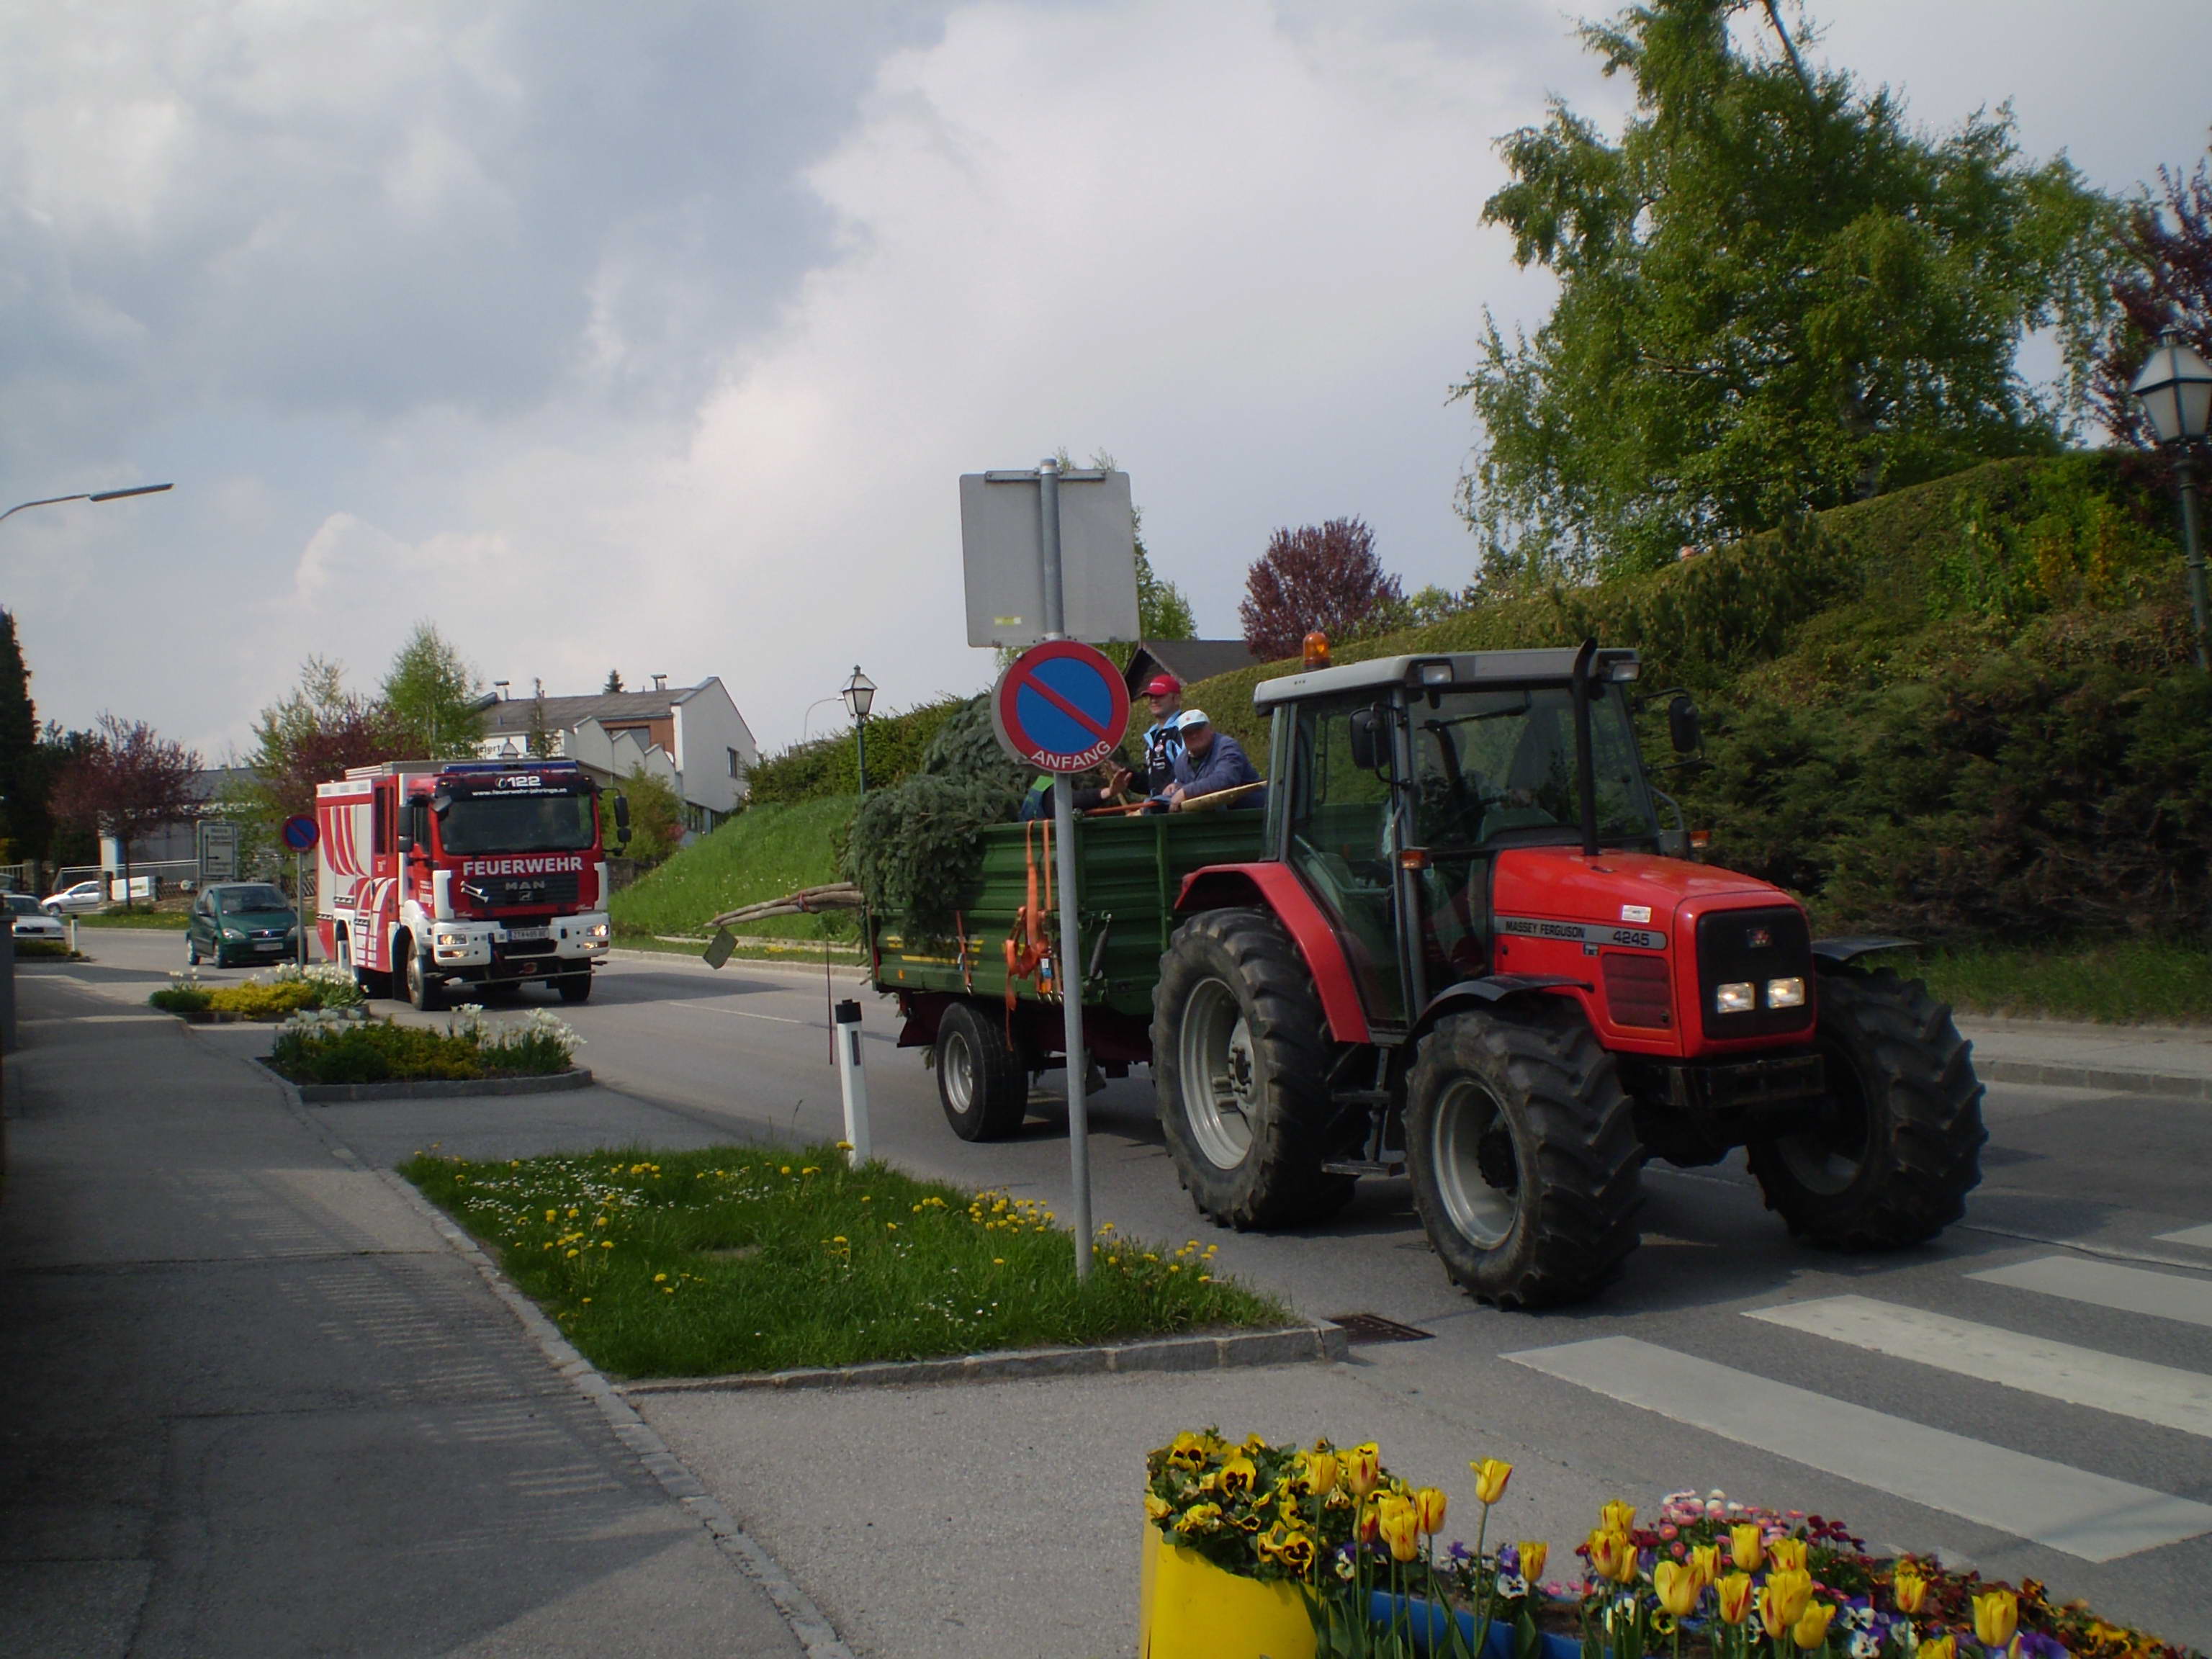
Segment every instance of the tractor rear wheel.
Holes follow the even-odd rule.
[[[1001,1022],[976,1005],[963,1001],[947,1007],[940,1017],[934,1045],[933,1063],[942,1109],[955,1134],[970,1142],[1006,1139],[1019,1131],[1027,1115],[1030,1079],[1021,1056],[1007,1042]]]
[[[1533,1308],[1581,1300],[1613,1278],[1638,1243],[1642,1150],[1613,1056],[1602,1048],[1576,1009],[1531,1001],[1448,1017],[1425,1039],[1408,1080],[1405,1146],[1416,1210],[1450,1278],[1477,1298],[1506,1309]]]
[[[1826,1066],[1828,1093],[1821,1121],[1804,1130],[1751,1141],[1747,1158],[1770,1208],[1781,1215],[1794,1233],[1823,1247],[1855,1252],[1923,1243],[1963,1216],[1966,1196],[1979,1182],[1978,1152],[1986,1138],[1969,1047],[1955,1029],[1949,1007],[1929,996],[1921,981],[1903,980],[1893,971],[1844,969],[1824,975],[1818,983],[1819,1010],[1815,1039]]]
[[[1320,1000],[1307,965],[1281,924],[1266,910],[1228,908],[1203,913],[1182,925],[1164,957],[1154,999],[1152,1063],[1157,1108],[1179,1177],[1200,1212],[1217,1223],[1242,1230],[1297,1225],[1330,1215],[1351,1196],[1352,1177],[1324,1173],[1321,1131],[1330,1113],[1329,1042]]]

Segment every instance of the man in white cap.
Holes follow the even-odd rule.
[[[1175,781],[1164,793],[1170,810],[1182,810],[1187,803],[1239,786],[1260,781],[1260,775],[1235,738],[1214,731],[1207,716],[1200,709],[1184,710],[1177,724],[1183,745],[1175,762]],[[1258,805],[1258,791],[1231,805]]]

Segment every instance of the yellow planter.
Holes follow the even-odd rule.
[[[1196,1553],[1168,1542],[1149,1521],[1143,1525],[1139,1659],[1316,1659],[1316,1641],[1310,1619],[1297,1590],[1288,1582],[1262,1582],[1240,1577],[1214,1565]]]

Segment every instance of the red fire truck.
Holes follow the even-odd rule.
[[[590,995],[592,968],[609,949],[608,879],[598,786],[572,760],[392,763],[349,769],[343,779],[318,786],[318,922],[325,957],[352,969],[371,995],[401,994],[419,1010],[439,1006],[448,986],[502,987],[535,980],[553,985],[566,1002],[581,1003]],[[629,841],[627,800],[610,795],[618,846]]]

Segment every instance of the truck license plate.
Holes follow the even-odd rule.
[[[543,926],[532,927],[511,927],[506,931],[509,941],[538,941],[546,939],[550,936],[549,927]]]

